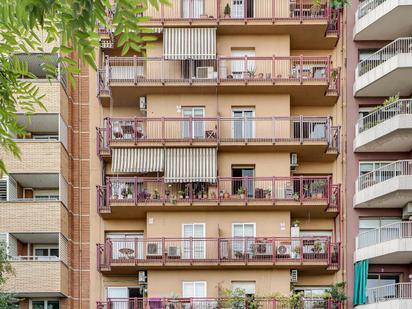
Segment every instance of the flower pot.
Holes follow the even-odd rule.
[[[229,199],[230,196],[228,192],[225,192],[223,196],[225,200],[226,199]]]
[[[322,199],[323,197],[323,193],[317,193],[316,196],[317,199]]]
[[[240,194],[240,199],[243,199],[241,200],[245,199],[245,194]]]

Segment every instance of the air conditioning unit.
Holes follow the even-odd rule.
[[[276,251],[277,253],[277,255],[290,255],[291,253],[291,246],[289,245],[282,245],[282,244],[278,246]]]
[[[291,269],[290,272],[290,282],[293,283],[297,283],[298,281],[298,270],[296,269]]]
[[[272,247],[270,243],[256,243],[254,249],[254,254],[258,256],[259,255],[267,255],[272,254]]]
[[[209,79],[213,78],[213,74],[214,68],[212,67],[197,67],[196,70],[196,78],[201,79]]]
[[[175,246],[172,246],[168,248],[168,256],[171,257],[180,257],[180,248]]]
[[[144,271],[139,271],[138,274],[138,283],[141,284],[147,283],[147,279],[146,272]]]
[[[156,243],[148,243],[147,246],[147,255],[155,256],[160,255],[161,255],[160,249],[158,244]]]
[[[298,160],[297,153],[291,153],[290,156],[290,169],[293,171],[295,171],[298,166]]]
[[[147,109],[147,98],[144,96],[140,97],[139,98],[139,106],[140,110],[146,111]]]

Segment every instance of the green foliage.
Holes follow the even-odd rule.
[[[141,53],[149,41],[153,41],[154,37],[147,35],[152,31],[139,25],[149,17],[142,17],[142,12],[150,6],[158,8],[160,4],[168,4],[168,0],[116,0],[116,7],[113,19],[108,18],[106,13],[112,10],[112,6],[109,0],[1,0],[0,5],[0,131],[0,147],[19,158],[20,152],[16,144],[13,140],[14,135],[24,134],[24,129],[17,121],[16,112],[20,110],[28,115],[38,108],[45,108],[41,103],[42,97],[38,92],[38,88],[30,84],[29,80],[20,80],[21,76],[30,79],[37,77],[28,71],[28,65],[20,59],[12,56],[18,54],[28,54],[33,51],[58,55],[57,65],[60,69],[56,70],[56,62],[52,66],[45,59],[41,67],[49,79],[63,75],[67,75],[71,85],[75,86],[73,75],[80,72],[77,57],[96,70],[95,54],[101,40],[96,30],[97,24],[118,36],[118,46],[122,48],[122,54],[126,54],[130,49]],[[7,171],[4,162],[0,159],[0,173]],[[51,49],[47,50],[45,46],[56,46]]]
[[[243,309],[247,308],[250,309],[258,309],[262,307],[258,299],[253,296],[246,294],[245,290],[237,288],[236,290],[226,289],[221,292],[220,303],[220,308]]]
[[[331,0],[330,4],[331,6],[331,8],[336,9],[343,9],[343,7],[350,4],[350,1],[346,0]]]
[[[388,98],[384,100],[383,105],[384,106],[386,106],[395,102],[399,100],[399,93],[395,95]]]
[[[2,291],[2,287],[6,282],[8,276],[14,275],[14,271],[12,267],[9,262],[8,258],[6,245],[2,242],[0,242],[0,309],[13,309],[18,308],[16,303],[17,299],[10,293]]]
[[[224,9],[224,15],[226,16],[230,16],[231,14],[231,9],[229,3],[227,3]]]
[[[346,282],[338,282],[330,288],[326,290],[325,297],[326,298],[331,298],[333,301],[338,302],[342,302],[346,300],[347,300],[347,295],[346,297],[345,290]]]

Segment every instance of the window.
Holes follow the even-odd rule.
[[[295,287],[294,289],[296,293],[302,292],[304,297],[307,298],[318,298],[318,297],[322,298],[326,290],[330,288],[328,287]]]
[[[47,259],[57,259],[59,256],[59,251],[58,246],[52,246],[48,247],[42,246],[34,246],[34,255],[38,260]]]
[[[138,258],[143,258],[144,248],[144,244],[142,240],[143,238],[143,233],[109,233],[105,236],[112,241],[112,259],[125,259],[137,257]],[[159,241],[153,245],[157,247],[157,251],[160,252],[161,250],[161,241]],[[149,244],[146,245],[149,247]]]
[[[359,233],[362,233],[371,230],[375,229],[391,224],[399,222],[401,222],[401,218],[399,217],[361,217],[359,220]]]
[[[359,184],[361,187],[370,186],[374,184],[382,182],[388,179],[393,178],[397,174],[401,172],[394,169],[396,168],[380,169],[391,163],[391,161],[377,161],[375,162],[359,162],[359,175],[361,176],[374,171],[374,172],[362,178]]]
[[[240,258],[244,256],[244,254],[253,255],[253,249],[255,241],[254,237],[256,237],[256,223],[233,223],[232,226],[233,246],[233,250],[232,255],[237,258]]]
[[[205,130],[204,119],[198,120],[194,118],[204,118],[205,112],[204,107],[183,107],[182,110],[182,116],[185,118],[193,117],[193,120],[191,124],[190,121],[184,121],[182,128],[182,134],[183,138],[205,138]]]
[[[245,65],[245,60],[243,59],[241,60],[232,60],[231,62],[232,70],[232,74],[234,79],[244,79],[248,74],[253,75],[255,74],[256,70],[256,65],[255,60],[249,60],[247,61],[247,65]],[[245,56],[250,57],[255,57],[256,55],[254,48],[249,48],[251,49],[238,50],[240,49],[232,49],[231,54],[232,57],[239,58],[244,58]]]
[[[205,298],[207,293],[207,285],[206,281],[183,281],[182,286],[182,294],[183,298]]]
[[[379,300],[391,299],[396,297],[396,287],[391,285],[395,284],[400,282],[400,275],[398,274],[381,273],[379,274],[369,273],[367,281],[367,301],[373,303]],[[379,291],[379,295],[376,294],[376,290],[368,290],[377,287],[381,286],[387,286],[386,288]]]
[[[142,286],[138,287],[108,287],[107,290],[107,298],[110,299],[114,299],[114,300],[111,304],[110,308],[115,309],[121,309],[130,308],[123,302],[116,302],[115,298],[116,299],[140,298],[143,298],[144,292],[144,288],[145,287]]]
[[[239,109],[233,109],[232,112],[233,123],[232,124],[232,138],[237,139],[246,139],[255,137],[255,111],[253,108]]]
[[[183,0],[182,5],[182,17],[185,18],[200,18],[200,16],[204,14],[204,0]],[[189,3],[192,2],[192,4]],[[192,7],[189,6],[193,5],[192,6]]]
[[[190,258],[200,259],[205,258],[206,249],[205,248],[205,239],[201,239],[205,237],[205,223],[195,223],[191,224],[182,224],[182,238],[186,238],[183,242],[183,258],[189,259]],[[188,238],[195,238],[192,240],[185,240]]]
[[[243,18],[248,17],[246,18],[251,18],[255,17],[255,0],[231,0],[231,18]],[[245,5],[246,7],[246,17],[245,14]]]
[[[235,195],[237,194],[241,196],[241,194],[247,194],[248,197],[253,197],[254,193],[254,179],[253,181],[254,173],[254,167],[232,167],[232,177],[234,178],[232,181],[232,194]],[[249,177],[252,179],[246,181],[243,177]]]
[[[31,302],[32,306],[32,309],[59,309],[59,301],[57,300],[37,300]]]
[[[237,290],[237,289],[245,292],[246,296],[254,296],[256,293],[256,282],[254,281],[232,281],[231,284],[231,290],[233,291]]]

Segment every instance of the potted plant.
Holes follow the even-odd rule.
[[[300,197],[299,193],[297,192],[293,193],[293,196],[292,196],[295,201],[299,201]]]
[[[239,251],[235,251],[234,254],[235,257],[238,258],[242,258],[243,256],[243,252]]]
[[[154,189],[153,196],[154,199],[157,200],[161,197],[160,196],[158,189]]]
[[[229,3],[227,3],[224,9],[224,17],[226,18],[230,18],[231,13],[231,9]]]
[[[131,189],[130,185],[127,189],[127,199],[132,199],[133,197],[132,187]]]
[[[345,301],[347,300],[347,295],[346,297],[345,290],[346,282],[338,282],[335,284],[330,288],[326,290],[324,298],[327,299],[331,299],[332,301],[332,309],[335,309],[340,308],[340,304]]]
[[[323,250],[323,243],[319,240],[315,240],[312,250],[316,256],[316,254],[320,254]]]
[[[267,199],[271,199],[271,189],[266,189],[264,190],[264,194],[266,198]]]
[[[321,180],[314,180],[311,186],[311,192],[315,195],[317,199],[322,199],[323,197],[324,188],[326,187],[325,184],[325,182]]]
[[[223,198],[225,199],[229,199],[230,197],[230,195],[226,190],[223,194]]]
[[[293,221],[292,224],[293,227],[300,227],[300,221],[296,219],[296,220]]]
[[[207,193],[203,188],[202,191],[203,199],[207,199],[208,195],[207,197]]]
[[[184,199],[184,191],[178,191],[179,199]]]
[[[311,16],[314,17],[312,16],[316,16],[320,13],[321,7],[321,0],[313,0],[312,6],[310,10]]]
[[[242,187],[240,187],[237,192],[237,193],[240,197],[240,199],[245,199],[245,189]]]
[[[170,202],[174,205],[178,204],[177,203],[177,199],[175,195],[172,195],[170,198]]]

